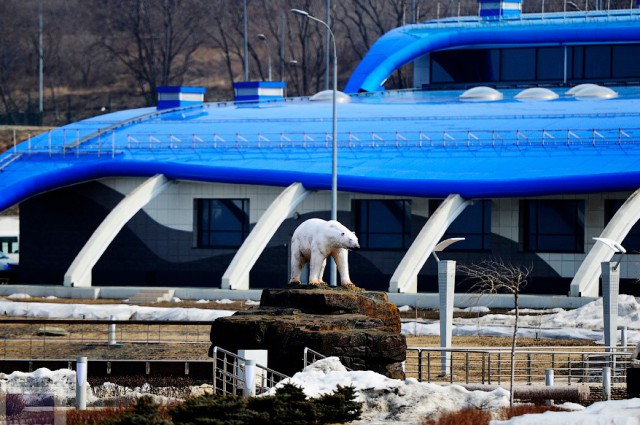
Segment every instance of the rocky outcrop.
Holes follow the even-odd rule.
[[[342,287],[332,288],[317,288],[304,285],[280,289],[268,289],[263,291],[260,306],[253,309],[236,313],[232,316],[218,319],[212,324],[210,339],[213,345],[235,352],[240,349],[268,349],[268,367],[290,376],[303,369],[303,353],[305,346],[327,356],[338,356],[345,366],[358,370],[371,370],[393,378],[403,378],[402,363],[406,356],[406,340],[400,333],[400,317],[396,306],[389,301],[385,293],[375,292],[354,292]]]

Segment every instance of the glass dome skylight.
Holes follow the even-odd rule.
[[[503,99],[503,94],[497,90],[490,87],[484,86],[477,86],[479,87],[474,87],[463,92],[459,97],[461,100],[482,101],[494,101]]]

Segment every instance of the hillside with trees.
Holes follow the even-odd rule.
[[[117,110],[154,105],[156,88],[165,85],[183,85],[207,87],[206,101],[229,100],[232,96],[232,81],[244,81],[243,0],[1,0],[0,5],[0,124],[38,124],[55,126]],[[286,80],[288,96],[309,95],[325,89],[325,28],[317,23],[291,13],[292,8],[303,9],[324,21],[326,13],[326,0],[247,0],[247,58],[249,80],[267,79],[268,56],[271,56],[273,80]],[[478,14],[477,0],[444,1],[424,0],[332,0],[330,16],[338,47],[339,87],[343,87],[348,77],[375,40],[391,29],[413,21]],[[596,0],[576,2],[557,0],[525,0],[525,11],[562,11],[570,3],[573,8],[594,9]],[[412,70],[407,66],[392,75],[386,84],[391,88],[408,88]],[[43,115],[39,114],[40,63],[42,75]],[[617,5],[616,0],[606,3],[610,8],[629,7],[627,3]]]

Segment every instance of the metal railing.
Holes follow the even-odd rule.
[[[504,130],[469,130],[349,132],[339,134],[338,146],[341,150],[360,151],[380,151],[397,149],[422,151],[428,153],[447,152],[452,149],[465,150],[494,149],[526,150],[564,147],[571,149],[593,149],[597,154],[599,148],[623,148],[640,147],[640,128],[611,129],[599,128],[572,129]],[[69,149],[64,143],[49,136],[47,142],[33,143],[30,138],[22,149],[4,157],[0,162],[0,171],[17,159],[30,158],[35,155],[58,156],[82,159],[111,158],[127,153],[134,155],[138,153],[161,152],[166,154],[177,155],[211,151],[264,152],[268,151],[293,150],[307,151],[332,149],[332,134],[325,132],[307,132],[258,133],[160,134],[129,133],[125,141],[116,142],[115,133],[106,134]]]
[[[214,374],[213,379],[215,392],[219,394],[244,395],[258,395],[266,393],[279,382],[290,377],[259,364],[255,364],[255,381],[247,379],[247,372],[251,373],[252,368],[248,367],[252,362],[231,352],[216,346],[213,350]]]
[[[506,21],[510,23],[537,21],[543,23],[571,19],[589,19],[598,18],[615,19],[620,16],[633,16],[640,17],[640,12],[636,5],[636,0],[619,1],[603,0],[563,0],[563,2],[541,2],[538,10],[532,3],[524,3],[522,13],[517,17],[508,17],[492,18],[491,22]],[[473,3],[464,5],[459,1],[457,2],[437,2],[434,9],[430,10],[429,16],[435,15],[435,20],[429,17],[417,16],[417,22],[427,19],[422,25],[449,23],[467,24],[476,23],[483,19],[479,17],[481,5]]]
[[[560,385],[570,385],[580,383],[602,382],[602,371],[604,367],[611,367],[611,382],[616,383],[625,382],[627,368],[630,362],[631,353],[619,347],[607,351],[607,347],[534,347],[530,348],[517,348],[515,356],[515,380],[517,384],[538,385],[545,385],[545,369],[554,369],[556,383]],[[405,368],[406,375],[424,382],[430,382],[499,385],[510,382],[511,355],[510,348],[454,348],[408,347]]]
[[[208,360],[211,322],[205,321],[155,321],[133,320],[83,320],[1,319],[0,324],[0,359],[75,359],[79,352],[94,359],[137,359],[170,360]]]

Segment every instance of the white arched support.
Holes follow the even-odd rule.
[[[615,251],[605,244],[596,242],[589,251],[587,255],[581,264],[572,281],[570,287],[569,296],[599,297],[599,281],[601,274],[601,263],[610,261],[615,253]],[[640,218],[640,188],[630,196],[615,214],[606,226],[599,237],[609,239],[621,244],[633,226]]]
[[[456,194],[450,194],[429,218],[396,269],[390,281],[389,292],[417,293],[417,276],[438,243],[450,225],[471,202],[464,199]]]
[[[300,183],[295,183],[288,187],[276,198],[262,215],[244,242],[235,255],[223,276],[221,284],[222,289],[249,290],[249,272],[255,264],[270,240],[284,220],[293,213],[297,206],[310,192]]]
[[[156,175],[143,183],[130,192],[107,216],[94,232],[74,260],[64,276],[64,286],[83,287],[90,287],[92,282],[92,269],[119,232],[134,215],[154,198],[172,184],[172,180],[167,179],[164,175]]]

